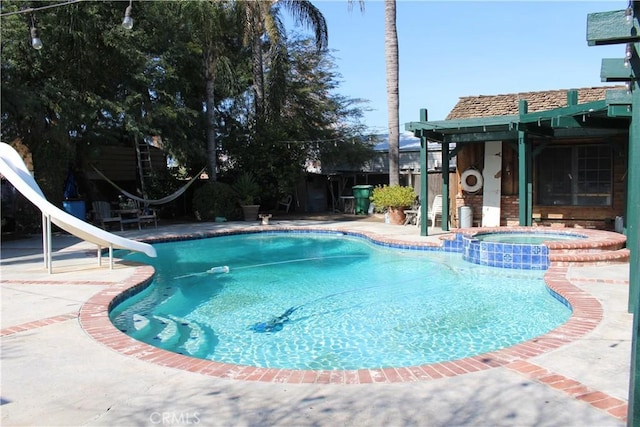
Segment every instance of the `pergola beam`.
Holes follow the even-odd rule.
[[[617,10],[613,11],[601,12],[588,14],[587,19],[587,41],[589,46],[625,43],[629,41],[640,41],[640,30],[637,19],[633,19],[630,26],[627,22],[627,10]]]

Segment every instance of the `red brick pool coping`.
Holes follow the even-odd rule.
[[[569,320],[548,333],[510,347],[458,360],[409,367],[350,370],[294,370],[236,365],[194,358],[154,347],[134,339],[117,329],[111,322],[108,315],[111,304],[116,297],[129,289],[144,285],[153,279],[154,269],[148,265],[135,268],[134,274],[121,283],[106,288],[85,302],[79,312],[79,320],[83,329],[94,339],[121,354],[163,366],[215,377],[235,380],[295,384],[361,384],[427,381],[500,367],[519,373],[529,379],[549,386],[607,412],[612,416],[626,421],[627,402],[590,388],[572,379],[545,369],[528,360],[577,340],[589,333],[600,323],[603,317],[603,309],[598,300],[571,283],[567,278],[568,267],[553,266],[548,269],[544,277],[547,286],[571,305],[573,312]],[[357,232],[377,242],[390,245],[433,246],[433,243],[417,243],[385,238],[369,233]],[[315,230],[303,227],[283,227],[270,230]],[[243,232],[237,230],[207,234],[212,236]],[[345,230],[336,229],[330,231],[343,232]]]

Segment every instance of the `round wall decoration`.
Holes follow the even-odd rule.
[[[483,184],[483,179],[481,174],[478,170],[474,169],[467,169],[462,173],[461,178],[461,185],[463,190],[470,193],[474,193],[478,191],[482,188]],[[475,184],[469,184],[469,178],[471,177],[475,178]]]

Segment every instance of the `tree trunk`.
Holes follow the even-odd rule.
[[[262,44],[260,34],[258,33],[253,35],[252,48],[252,70],[254,94],[254,102],[255,114],[257,118],[262,118],[264,114],[264,106],[265,92],[263,63]]]
[[[214,91],[215,83],[215,62],[213,58],[214,54],[210,52],[205,58],[206,64],[206,112],[207,122],[206,126],[207,148],[207,156],[209,179],[212,183],[217,180],[217,153],[215,125],[215,95]]]
[[[254,100],[254,113],[258,119],[262,118],[264,110],[265,89],[262,44],[262,37],[265,32],[263,20],[265,19],[263,15],[269,13],[269,7],[273,3],[269,2],[262,4],[259,2],[247,2],[246,13],[246,24],[248,28],[248,36],[251,47],[253,88]]]
[[[398,41],[396,25],[396,0],[385,0],[385,53],[386,69],[387,97],[389,144],[389,185],[399,185],[399,82],[399,64]]]

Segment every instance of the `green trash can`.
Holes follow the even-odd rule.
[[[352,187],[353,195],[355,199],[355,213],[360,214],[367,215],[369,210],[370,204],[370,196],[372,195],[373,187],[372,185],[357,185]]]

